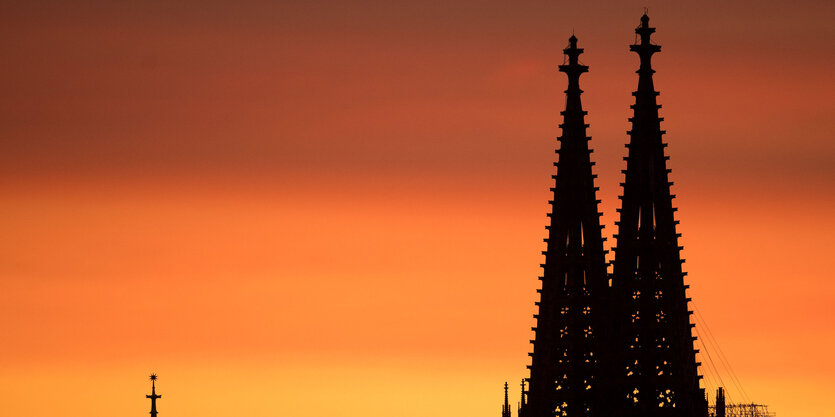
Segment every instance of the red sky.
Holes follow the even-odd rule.
[[[490,415],[499,411],[502,383],[525,375],[555,143],[566,80],[556,69],[570,33],[577,34],[590,72],[581,79],[608,237],[612,233],[638,58],[627,51],[645,5],[663,51],[653,59],[667,139],[691,295],[751,400],[768,403],[781,417],[823,415],[835,368],[835,291],[830,264],[835,226],[835,84],[835,6],[816,2],[585,3],[573,6],[551,1],[368,2],[303,2],[24,2],[4,6],[0,20],[0,228],[6,237],[0,241],[0,391],[8,414],[88,416],[147,413],[147,373],[160,373],[160,416]],[[707,387],[719,383],[704,357]],[[734,400],[742,397],[724,374]]]

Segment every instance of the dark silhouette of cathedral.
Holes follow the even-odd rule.
[[[652,78],[651,57],[662,48],[649,40],[654,28],[649,27],[649,18],[645,13],[636,32],[640,38],[639,43],[629,47],[640,56],[639,81],[635,96],[628,154],[614,257],[609,316],[615,349],[607,358],[607,376],[611,381],[612,410],[621,416],[702,417],[707,415],[707,402],[700,386],[690,321],[682,263],[672,201],[665,149],[658,111],[657,97]]]
[[[556,169],[546,243],[536,319],[529,377],[522,381],[518,417],[772,417],[765,407],[758,404],[726,404],[724,388],[718,388],[714,405],[709,407],[699,372],[687,294],[675,216],[663,134],[650,58],[661,49],[649,39],[656,30],[649,26],[649,17],[644,14],[636,31],[639,40],[629,47],[640,59],[631,126],[618,222],[612,274],[607,268],[597,192],[585,115],[581,101],[580,76],[589,69],[578,60],[583,51],[573,34],[565,51],[566,63],[558,68],[567,75],[566,103],[562,121]],[[150,417],[157,417],[156,374],[151,374],[152,388]],[[501,417],[511,417],[508,386],[505,382]]]
[[[717,392],[716,405],[709,408],[699,373],[687,295],[676,224],[667,159],[656,92],[650,58],[661,49],[649,39],[656,30],[649,26],[649,17],[644,13],[636,30],[638,41],[629,47],[640,59],[631,126],[619,215],[612,274],[607,268],[598,204],[589,143],[581,100],[580,75],[589,69],[578,61],[583,49],[577,47],[577,38],[572,35],[564,52],[568,63],[558,67],[569,78],[559,144],[548,232],[538,306],[527,390],[523,379],[518,417],[702,417],[727,415],[723,389]],[[502,417],[510,417],[506,385]],[[751,417],[770,415],[766,412],[745,414]]]
[[[545,259],[537,314],[527,399],[520,410],[523,416],[593,415],[600,401],[597,380],[600,372],[599,351],[599,336],[604,316],[599,314],[608,284],[605,259],[594,177],[584,117],[587,113],[582,108],[579,78],[589,67],[579,64],[579,55],[584,51],[577,47],[577,37],[571,36],[569,47],[564,50],[569,64],[560,66],[559,70],[567,74],[566,107],[563,113],[562,134],[558,139],[560,146],[552,201]]]

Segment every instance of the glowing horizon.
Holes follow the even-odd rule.
[[[368,416],[498,414],[504,381],[510,381],[513,403],[526,370],[546,218],[565,77],[556,72],[567,37],[574,31],[591,71],[581,78],[607,243],[611,244],[638,59],[627,50],[644,4],[593,2],[583,5],[459,1],[444,5],[399,5],[369,0],[351,3],[249,2],[240,5],[154,2],[128,7],[100,1],[71,6],[12,4],[5,15],[0,123],[0,224],[6,233],[0,252],[1,391],[16,400],[4,405],[10,414],[90,416],[148,413],[149,373],[157,372],[160,415],[347,415],[358,409]],[[716,3],[709,5],[649,5],[661,50],[653,62],[666,137],[690,294],[753,401],[767,404],[780,416],[824,414],[821,397],[833,390],[835,331],[831,322],[835,292],[828,263],[835,226],[835,147],[831,79],[834,57],[831,4]]]

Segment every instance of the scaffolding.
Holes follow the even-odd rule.
[[[724,414],[721,413],[721,409],[718,415],[716,406],[709,406],[709,417],[730,417],[776,417],[776,413],[770,412],[768,410],[768,406],[754,403],[748,404],[726,404],[724,407]]]

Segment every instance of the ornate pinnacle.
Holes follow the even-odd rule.
[[[630,45],[630,51],[636,52],[639,54],[641,61],[641,70],[650,69],[650,59],[653,54],[660,51],[661,46],[652,44],[650,38],[652,33],[654,33],[656,29],[649,26],[649,17],[645,12],[641,19],[641,24],[635,29],[635,33],[640,36],[640,43],[636,44]]]
[[[502,417],[511,417],[511,413],[510,408],[508,394],[508,384],[509,383],[505,382],[504,387],[504,403],[502,407]]]
[[[509,383],[505,382],[504,387],[505,400],[505,404],[509,403],[508,402],[508,384]]]
[[[152,381],[152,392],[150,395],[146,395],[146,399],[147,398],[151,400],[151,410],[149,414],[153,417],[157,417],[156,400],[162,397],[155,393],[155,382],[157,378],[156,374],[152,373],[150,376],[150,380]]]
[[[559,71],[564,72],[568,75],[569,79],[570,88],[572,84],[578,81],[580,73],[581,74],[588,71],[588,66],[582,65],[579,64],[579,55],[583,53],[584,49],[577,47],[577,38],[573,34],[569,39],[569,46],[563,50],[564,54],[568,57],[568,65],[559,65]]]
[[[560,65],[558,71],[566,73],[568,80],[568,86],[565,92],[567,93],[566,102],[566,111],[562,113],[566,116],[566,124],[572,123],[576,121],[574,117],[568,116],[569,113],[582,112],[582,106],[580,100],[580,95],[582,91],[579,86],[579,79],[581,74],[587,72],[589,67],[579,63],[579,55],[583,53],[583,49],[577,47],[577,38],[573,34],[569,39],[569,46],[562,51],[568,58],[568,64]],[[580,121],[581,126],[583,121]]]

